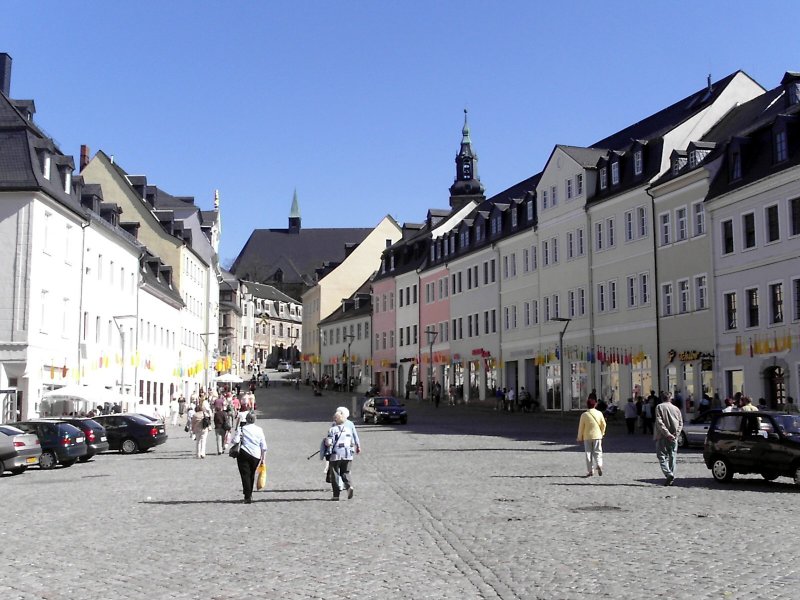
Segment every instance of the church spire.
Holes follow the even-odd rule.
[[[296,188],[295,187],[289,218],[289,233],[299,233],[301,228],[301,216]]]
[[[468,119],[468,111],[464,108],[464,124],[462,130],[462,138],[459,152],[455,158],[456,166],[456,174],[454,183],[450,188],[450,203],[453,208],[464,205],[468,201],[475,199],[479,201],[483,199],[484,188],[477,173],[477,165],[478,157],[472,149]]]

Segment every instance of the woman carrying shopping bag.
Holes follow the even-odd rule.
[[[257,471],[260,465],[265,464],[267,445],[263,429],[255,424],[256,420],[255,413],[251,411],[246,415],[245,424],[237,428],[232,441],[234,446],[238,445],[237,464],[242,483],[244,499],[244,503],[251,503]]]

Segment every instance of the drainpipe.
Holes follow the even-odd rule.
[[[90,220],[81,223],[81,227],[82,241],[81,245],[80,290],[78,308],[78,333],[77,364],[79,379],[80,382],[80,377],[82,364],[81,349],[83,314],[83,303],[85,279],[85,265],[86,243],[86,229],[90,224]]]
[[[655,220],[655,199],[648,186],[645,190],[651,200],[651,228],[652,248],[654,260],[654,267],[652,293],[654,298],[656,333],[655,379],[655,388],[660,395],[662,389],[660,383],[661,377],[661,353],[660,330],[660,290],[658,282],[658,259]]]

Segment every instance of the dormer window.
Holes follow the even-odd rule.
[[[741,156],[740,152],[734,151],[731,155],[731,179],[734,180],[740,179],[742,175],[741,160]]]
[[[494,216],[491,220],[491,235],[494,236],[499,235],[501,231],[501,217],[499,214]]]
[[[456,251],[456,240],[455,235],[450,235],[449,240],[450,250],[450,254],[454,254]]]
[[[480,223],[479,223],[475,225],[475,241],[478,242],[483,240],[483,230]]]
[[[676,177],[687,162],[687,156],[676,155],[673,157],[672,174]]]
[[[533,221],[534,209],[534,204],[532,200],[529,200],[526,204],[526,214],[527,220],[529,223]]]
[[[614,162],[611,166],[611,177],[612,185],[618,185],[620,180],[619,177],[619,162]]]
[[[390,260],[390,271],[396,270],[395,269],[395,256],[393,255],[391,255]]]
[[[69,170],[65,170],[64,175],[64,191],[66,194],[70,194],[71,190],[71,185],[72,181],[71,176],[72,178],[71,173]]]
[[[461,233],[460,238],[460,246],[462,249],[466,249],[469,245],[469,231],[468,229],[464,229]]]
[[[790,106],[800,103],[800,82],[797,82],[789,84],[788,89],[788,101]]]
[[[634,174],[638,176],[642,174],[643,170],[643,154],[642,150],[637,150],[634,154]]]
[[[784,161],[788,158],[787,135],[785,128],[776,132],[774,136],[774,151],[775,163],[779,163]]]
[[[518,220],[516,207],[512,206],[510,210],[511,210],[511,227],[513,228],[517,228],[518,224]]]
[[[436,260],[436,246],[435,242],[431,244],[430,249],[430,260],[433,262],[437,261]]]
[[[42,155],[42,169],[43,177],[48,180],[50,179],[51,163],[51,157],[49,153],[45,151]]]
[[[600,184],[600,189],[604,191],[607,187],[607,171],[606,167],[601,167],[599,172]]]

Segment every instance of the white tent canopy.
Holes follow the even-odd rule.
[[[98,386],[86,386],[75,384],[71,384],[60,388],[47,391],[42,394],[42,406],[39,412],[43,415],[55,416],[75,412],[90,411],[98,406],[119,404],[123,411],[136,411],[142,399],[131,395],[124,395],[114,390]]]
[[[244,379],[234,374],[230,373],[226,373],[217,377],[215,381],[222,383],[242,383]]]

